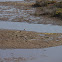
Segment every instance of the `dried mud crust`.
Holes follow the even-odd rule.
[[[62,45],[62,35],[60,32],[59,34],[55,33],[40,33],[29,31],[22,31],[8,30],[0,30],[0,48],[44,48],[49,47]]]

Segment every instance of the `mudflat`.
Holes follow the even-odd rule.
[[[62,33],[41,33],[29,31],[22,30],[24,31],[9,30],[2,30],[4,29],[0,30],[0,48],[25,48],[23,49],[32,48],[45,48],[54,46],[58,46],[62,45]],[[24,22],[38,24],[46,24],[61,25],[62,27],[62,20],[60,19],[55,18],[46,16],[35,16],[34,14],[38,11],[39,14],[40,12],[36,9],[38,8],[34,8],[31,6],[35,4],[35,2],[31,3],[32,2],[0,2],[0,13],[1,11],[0,16],[0,20],[3,21],[19,22]]]
[[[23,31],[9,30],[0,30],[0,48],[25,48],[23,49],[32,48],[45,48],[49,47],[62,45],[62,33],[40,33],[29,31]]]

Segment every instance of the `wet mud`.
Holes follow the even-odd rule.
[[[25,30],[21,31],[9,30],[0,30],[0,48],[43,48],[55,46],[62,45],[62,34],[60,33],[40,33],[29,31],[23,31]]]
[[[5,3],[1,2],[3,3],[0,2],[0,21],[6,21],[19,22],[24,22],[36,24],[49,24],[58,25],[62,25],[62,20],[55,18],[51,17],[53,18],[51,18],[47,16],[48,17],[44,16],[36,16],[33,14],[38,13],[42,13],[38,10],[40,9],[34,8],[31,6],[36,2],[34,1],[32,2],[3,2]]]

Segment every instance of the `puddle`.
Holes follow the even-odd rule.
[[[0,49],[0,62],[62,62],[62,46],[57,46],[59,47],[54,47],[41,49]]]
[[[38,34],[41,36],[45,36],[45,34]]]
[[[55,25],[47,24],[48,25],[42,24],[31,24],[24,22],[6,22],[0,21],[0,29],[6,29],[17,30],[21,30],[32,31],[46,33],[44,32],[49,33],[62,33],[62,26]]]

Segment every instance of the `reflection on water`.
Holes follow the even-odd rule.
[[[62,46],[57,46],[59,47],[54,47],[41,49],[0,49],[0,62],[62,62]]]
[[[18,30],[23,30],[30,31],[41,32],[46,33],[44,32],[51,33],[62,33],[62,26],[55,25],[47,24],[48,25],[42,24],[31,24],[23,22],[24,23],[20,22],[4,22],[0,21],[0,29],[5,29]]]

